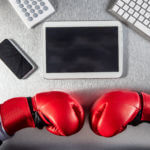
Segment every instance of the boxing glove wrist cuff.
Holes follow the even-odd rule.
[[[150,95],[149,95],[145,93],[139,93],[140,98],[141,102],[141,108],[139,112],[135,118],[131,123],[133,125],[137,125],[141,123],[142,122],[150,122]]]
[[[148,121],[149,123],[150,119],[150,95],[145,93],[142,93],[143,99],[143,110],[141,119],[142,121],[146,121],[147,122]]]
[[[132,122],[129,123],[134,126],[135,126],[141,123],[142,121],[143,107],[143,94],[139,92],[138,92],[140,99],[140,109],[137,115]]]
[[[0,111],[2,124],[4,129],[9,136],[11,136],[17,131],[27,127],[35,127],[34,121],[32,117],[28,103],[27,98],[22,97],[20,98],[14,98],[7,101],[1,105],[0,106]]]
[[[1,116],[0,118],[0,144],[1,146],[2,142],[10,138],[10,137],[6,132],[3,127],[1,120]]]
[[[42,120],[40,116],[39,116],[37,111],[34,111],[32,102],[32,98],[30,97],[27,98],[29,107],[32,115],[33,121],[34,119],[35,127],[36,127],[40,129],[41,129],[45,126],[47,126],[47,124]]]

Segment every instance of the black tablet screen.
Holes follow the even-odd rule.
[[[53,28],[46,28],[46,69],[47,73],[62,73],[85,72],[118,72],[119,70],[119,62],[118,57],[119,53],[118,48],[118,27],[59,27]]]

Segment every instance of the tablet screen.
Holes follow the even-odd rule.
[[[111,27],[47,27],[46,30],[46,72],[49,73],[67,73],[88,72],[118,72],[119,70],[119,56],[118,58],[119,53],[118,34],[118,27],[113,26]]]

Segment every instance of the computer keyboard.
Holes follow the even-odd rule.
[[[127,24],[131,27],[138,31],[150,39],[150,0],[116,0],[111,6],[109,9],[110,12],[114,15],[118,17],[118,19],[122,20],[123,22]]]

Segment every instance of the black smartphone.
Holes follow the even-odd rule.
[[[0,43],[0,58],[14,74],[20,79],[24,79],[28,77],[29,75],[35,71],[37,67],[33,61],[23,52],[15,42],[9,39],[6,39]]]

